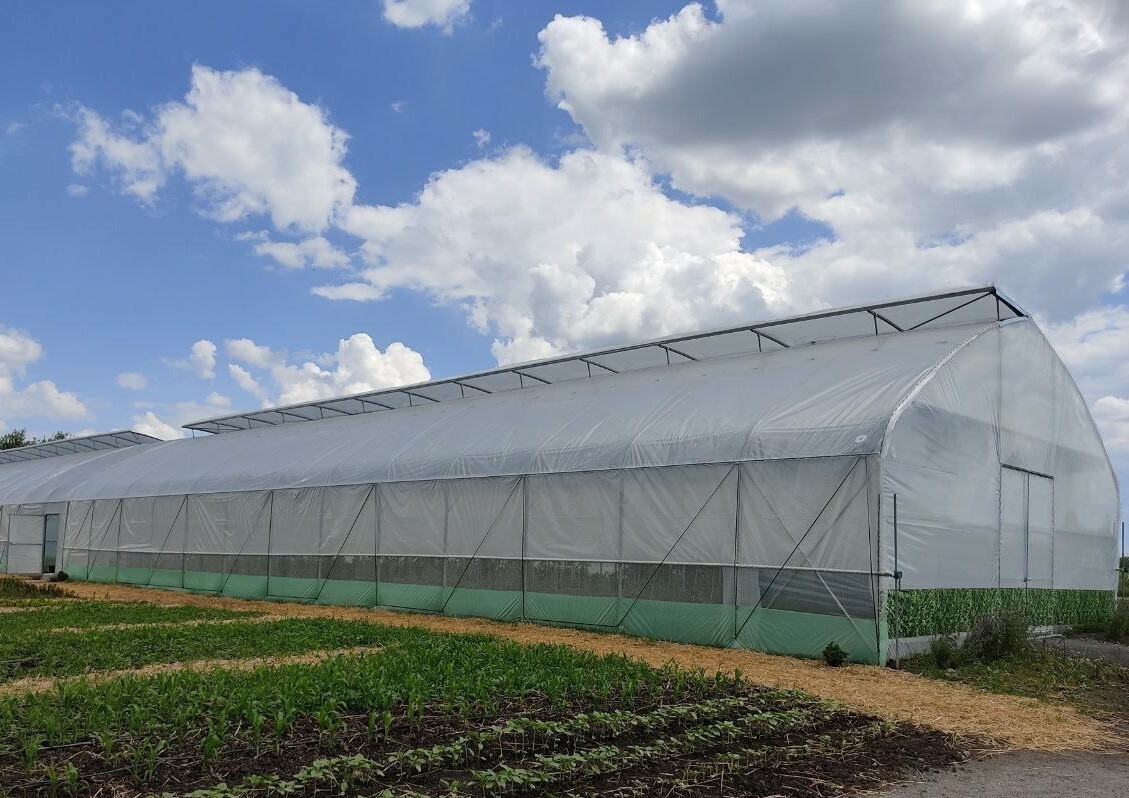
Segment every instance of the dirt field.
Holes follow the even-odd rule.
[[[946,683],[885,668],[854,666],[833,670],[815,662],[754,652],[660,642],[609,634],[555,628],[525,623],[510,623],[354,608],[237,600],[126,586],[73,583],[64,587],[78,597],[250,610],[292,617],[322,617],[370,621],[397,626],[415,626],[444,632],[488,634],[523,643],[559,643],[595,653],[619,653],[659,666],[671,661],[685,667],[728,672],[740,670],[748,679],[768,686],[803,690],[863,712],[931,727],[950,733],[997,741],[1001,747],[1042,751],[1099,751],[1124,750],[1125,738],[1102,720],[1087,716],[1070,707],[1025,698],[991,694],[957,684]]]

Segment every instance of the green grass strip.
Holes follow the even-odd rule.
[[[258,614],[221,609],[185,606],[163,606],[143,603],[109,602],[79,602],[30,605],[37,608],[27,612],[13,612],[0,614],[0,641],[11,641],[23,635],[43,630],[70,627],[86,627],[116,624],[163,623],[194,620],[207,620],[249,617]]]
[[[77,637],[45,630],[26,634],[16,639],[0,640],[0,662],[8,662],[5,679],[44,675],[64,676],[93,671],[128,669],[156,663],[181,662],[202,659],[226,659],[291,654],[308,651],[380,644],[387,638],[381,629],[368,623],[325,619],[291,619],[268,623],[251,622],[215,626],[201,625],[184,627],[166,626],[110,630],[91,630]]]

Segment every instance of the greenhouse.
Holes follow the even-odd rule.
[[[69,577],[233,596],[356,605],[590,627],[656,638],[813,656],[835,641],[859,661],[880,662],[929,635],[963,630],[979,615],[1002,610],[1024,612],[1034,626],[1068,624],[1105,617],[1113,609],[1119,500],[1113,471],[1089,411],[1064,365],[1028,314],[992,286],[828,311],[561,357],[411,386],[205,420],[188,426],[198,437],[162,442],[132,433],[114,433],[0,453],[0,572],[66,571]]]

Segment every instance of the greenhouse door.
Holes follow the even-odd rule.
[[[1000,554],[999,587],[1051,588],[1052,584],[1053,540],[1053,478],[1008,466],[1001,468]]]
[[[9,529],[8,572],[15,574],[42,574],[45,531],[44,515],[11,515]]]
[[[45,524],[42,573],[52,573],[56,572],[59,538],[60,518],[59,514],[47,514],[44,518],[44,526]]]

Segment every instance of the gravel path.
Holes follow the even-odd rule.
[[[903,784],[884,794],[887,798],[1059,798],[1112,798],[1129,795],[1129,754],[1053,754],[1025,751],[1005,754],[964,764],[951,769],[922,776],[919,781]]]
[[[1058,651],[1067,655],[1071,656],[1104,661],[1122,666],[1129,667],[1129,645],[1113,643],[1096,639],[1081,637],[1074,637],[1066,638],[1050,638],[1041,643],[1036,642],[1037,646],[1041,645],[1050,650]]]

